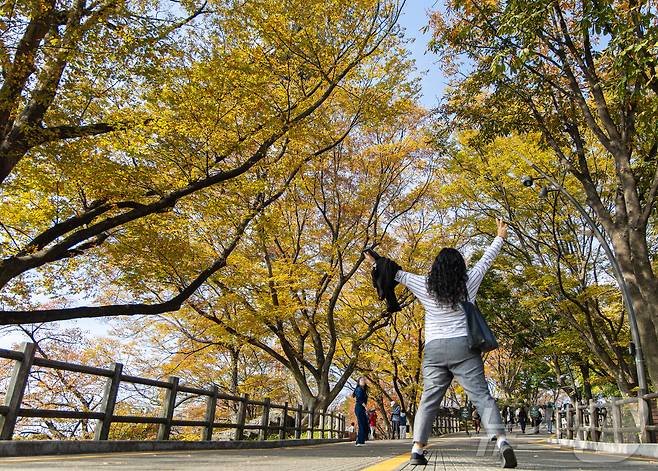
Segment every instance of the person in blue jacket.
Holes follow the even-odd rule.
[[[355,398],[355,407],[354,411],[358,422],[358,430],[356,442],[356,446],[364,446],[370,429],[366,406],[368,399],[368,387],[366,379],[367,378],[361,377],[358,380],[357,385],[353,393],[353,397]]]

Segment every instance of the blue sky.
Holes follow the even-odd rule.
[[[426,51],[427,45],[432,36],[428,33],[424,34],[420,30],[428,24],[428,12],[442,8],[442,2],[434,0],[407,0],[400,19],[400,24],[405,30],[405,37],[414,39],[408,46],[412,56],[415,61],[421,78],[422,94],[422,104],[426,107],[431,108],[437,106],[438,98],[442,95],[446,82],[436,62],[436,56]]]
[[[443,7],[440,1],[432,0],[407,0],[400,19],[400,24],[405,30],[405,36],[412,40],[408,45],[412,58],[416,61],[417,73],[421,80],[422,93],[421,104],[428,108],[435,107],[445,87],[446,83],[436,62],[436,57],[426,51],[427,45],[431,37],[429,33],[423,34],[420,30],[428,24],[428,12]],[[83,320],[59,322],[61,329],[73,327],[78,327],[93,336],[100,336],[107,335],[111,322],[104,319],[87,319]],[[25,340],[22,334],[18,333],[3,334],[0,338],[0,348],[10,348],[15,344]]]

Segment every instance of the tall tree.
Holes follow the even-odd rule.
[[[200,316],[210,325],[215,324],[237,341],[261,350],[286,368],[296,384],[303,403],[312,409],[325,408],[337,397],[357,365],[361,351],[377,330],[389,323],[390,317],[379,303],[375,303],[369,279],[365,284],[357,278],[365,275],[359,269],[363,260],[361,250],[371,244],[386,242],[393,226],[424,197],[431,174],[431,157],[422,125],[424,113],[404,97],[401,101],[374,116],[332,151],[329,158],[316,163],[303,174],[290,191],[262,215],[221,276],[211,277],[207,287],[190,300],[191,323]],[[224,309],[226,303],[241,305],[241,309],[234,311]]]
[[[132,57],[143,76],[129,87],[126,80],[120,80],[122,93],[131,92],[128,103],[144,116],[124,131],[99,138],[54,143],[32,151],[30,159],[22,159],[2,187],[0,285],[5,310],[0,311],[1,324],[49,321],[85,317],[162,313],[176,310],[209,277],[221,269],[255,215],[279,197],[305,162],[321,155],[341,141],[350,130],[349,119],[345,129],[320,131],[315,120],[318,115],[339,117],[340,107],[332,103],[336,95],[360,97],[381,57],[391,53],[380,46],[393,35],[400,8],[395,2],[364,1],[345,6],[342,2],[260,2],[212,4],[213,14],[168,45],[162,56]],[[126,303],[41,310],[30,305],[30,293],[52,291],[53,280],[60,280],[62,288],[77,283],[82,272],[93,273],[97,266],[105,264],[114,247],[125,244],[138,231],[164,227],[194,204],[225,198],[224,193],[252,195],[241,203],[246,210],[232,219],[221,249],[167,298],[155,303]],[[96,34],[130,30],[121,22],[136,16],[121,9]],[[44,62],[56,61],[60,48],[43,47]],[[62,98],[61,110],[52,117],[76,114],[70,103]],[[304,132],[314,125],[318,135],[311,143]],[[86,15],[83,1],[75,4]],[[286,174],[275,168],[285,164]],[[268,173],[279,178],[267,181]]]
[[[656,216],[655,204],[658,191],[658,130],[655,125],[658,109],[658,73],[655,48],[658,37],[655,4],[626,1],[604,2],[581,0],[566,3],[549,0],[535,0],[528,2],[487,2],[469,1],[449,2],[447,12],[436,12],[431,19],[435,36],[432,45],[455,74],[458,68],[466,77],[454,81],[446,108],[459,124],[480,131],[479,138],[486,139],[515,132],[539,135],[544,146],[552,151],[554,160],[544,167],[561,181],[561,172],[567,171],[580,187],[583,198],[592,210],[610,240],[628,286],[637,317],[648,370],[654,384],[658,384],[658,282],[654,268],[656,238],[650,227]]]
[[[462,215],[460,226],[471,226],[470,233],[486,233],[491,218],[503,214],[509,221],[514,237],[508,240],[503,254],[496,263],[504,269],[491,277],[492,283],[483,285],[480,305],[511,350],[547,363],[559,378],[559,357],[570,357],[573,363],[596,364],[596,370],[606,372],[606,378],[616,384],[622,394],[629,394],[637,384],[634,367],[627,351],[629,332],[618,291],[614,285],[610,268],[595,238],[579,212],[554,191],[542,199],[522,185],[520,178],[527,170],[526,166],[516,166],[515,149],[531,153],[541,162],[551,158],[550,153],[541,152],[530,142],[517,138],[499,138],[488,144],[475,142],[470,144],[467,133],[454,143],[455,147],[443,161],[443,171],[452,177],[450,183],[443,187],[441,202],[457,209]],[[565,181],[571,191],[578,192],[577,182]]]

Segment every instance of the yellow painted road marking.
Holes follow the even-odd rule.
[[[406,453],[387,460],[383,461],[362,469],[362,471],[392,471],[394,470],[404,463],[409,461],[410,457],[409,451]]]
[[[595,455],[605,455],[617,458],[625,456],[623,455],[610,453],[599,451],[574,449],[560,446],[556,444],[550,444],[541,439],[534,439],[530,441],[544,447],[549,448],[557,452],[574,454],[575,453],[583,453]],[[361,471],[393,471],[409,460],[409,453],[407,453],[397,456],[362,469]],[[625,459],[636,461],[641,461],[654,463],[658,460],[645,457],[626,456]],[[453,438],[458,439],[461,437],[445,437],[448,438]],[[531,450],[516,450],[519,451],[533,451]],[[427,448],[434,446],[430,445]]]
[[[392,471],[396,469],[401,465],[406,462],[410,461],[410,451],[405,453],[397,456],[362,469],[361,471]],[[427,449],[434,447],[437,444],[429,444],[424,448]]]

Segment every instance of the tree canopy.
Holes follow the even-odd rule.
[[[656,204],[658,193],[657,25],[655,5],[618,1],[531,2],[451,0],[429,16],[430,45],[450,82],[439,108],[428,110],[421,103],[421,83],[399,19],[405,3],[392,0],[248,2],[141,0],[3,2],[0,16],[0,327],[27,335],[46,357],[97,364],[109,363],[120,350],[136,373],[151,377],[182,375],[189,384],[218,386],[223,391],[302,403],[311,410],[337,407],[360,374],[370,379],[373,402],[385,416],[393,399],[413,418],[422,388],[424,310],[407,290],[397,288],[403,311],[391,314],[376,296],[362,250],[372,247],[414,273],[425,274],[442,246],[458,247],[472,264],[492,240],[496,216],[510,221],[510,236],[481,287],[477,302],[498,336],[501,348],[484,357],[491,390],[504,404],[588,399],[605,395],[634,395],[640,382],[629,348],[632,336],[624,300],[634,305],[652,386],[658,382],[658,302]],[[101,385],[39,370],[31,403],[44,407],[63,403],[75,410],[95,409],[102,391]],[[88,422],[25,423],[24,434],[65,438],[90,436]],[[110,335],[93,340],[67,321],[100,317],[113,319]],[[125,411],[151,409],[160,398],[136,390]],[[116,437],[150,437],[153,429],[116,429]],[[601,242],[609,243],[622,272],[618,277]],[[466,404],[465,392],[456,386],[450,393],[452,403]],[[195,417],[203,411],[191,400],[186,410]],[[628,284],[631,299],[622,299],[619,282]],[[588,223],[591,218],[604,239]]]

